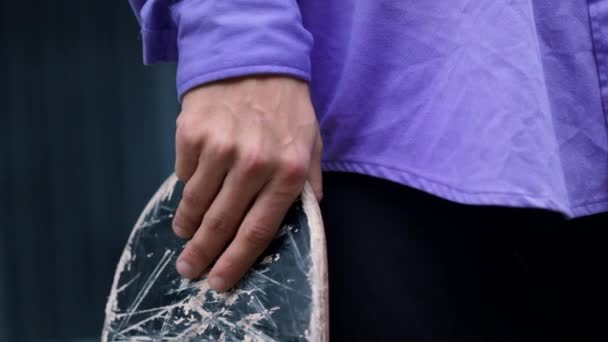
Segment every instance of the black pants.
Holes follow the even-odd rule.
[[[321,205],[325,223],[328,245],[330,293],[330,332],[333,341],[608,341],[607,270],[608,219],[606,215],[599,215],[567,222],[560,214],[541,210],[483,206],[471,206],[456,204],[398,184],[366,176],[344,173],[324,173],[324,198]]]

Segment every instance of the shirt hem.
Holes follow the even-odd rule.
[[[352,172],[380,178],[411,187],[454,202],[470,205],[479,205],[502,206],[524,208],[536,208],[559,212],[569,219],[596,214],[608,211],[608,198],[567,208],[553,200],[522,193],[512,193],[484,191],[480,192],[459,189],[453,186],[427,178],[413,172],[380,165],[357,161],[357,162],[350,161],[324,160],[322,166],[324,171]]]

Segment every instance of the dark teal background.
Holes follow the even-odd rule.
[[[141,43],[136,22],[126,0],[102,1],[0,1],[0,341],[46,341],[98,338],[103,322],[103,313],[115,266],[132,225],[147,201],[161,182],[172,170],[174,154],[173,134],[178,107],[174,84],[174,65],[143,67],[141,60]]]

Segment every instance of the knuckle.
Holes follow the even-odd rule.
[[[191,228],[191,224],[186,220],[183,214],[183,210],[178,210],[175,215],[173,221],[173,227],[179,227],[179,229],[189,229]]]
[[[236,145],[232,142],[224,140],[217,140],[212,143],[210,141],[208,148],[208,153],[216,157],[223,159],[232,157],[236,151]]]
[[[173,225],[172,230],[175,236],[176,236],[182,239],[186,239],[191,238],[194,233],[193,229],[182,228],[184,227],[180,225]]]
[[[190,127],[184,127],[176,131],[176,136],[179,142],[183,145],[187,147],[196,147],[201,145],[203,141],[204,137],[202,133]]]
[[[304,184],[307,174],[308,168],[304,160],[299,158],[285,158],[281,163],[280,168],[280,172],[285,183],[289,185],[299,186]]]
[[[202,227],[214,235],[226,236],[225,235],[229,234],[229,227],[225,218],[223,215],[212,214],[208,214],[204,216]]]
[[[200,117],[195,111],[184,109],[182,107],[182,111],[179,114],[176,119],[176,126],[177,130],[185,128],[190,127],[198,122]]]
[[[189,208],[193,208],[197,206],[197,205],[200,201],[200,196],[198,192],[190,188],[186,188],[183,192],[181,201],[184,204],[186,208],[181,208],[187,211]]]
[[[196,219],[189,213],[182,208],[178,208],[173,220],[172,225],[174,231],[179,237],[188,236],[188,237],[196,231],[198,227],[198,223],[196,223]]]
[[[267,225],[259,223],[255,223],[244,229],[244,237],[245,241],[251,245],[258,247],[262,247],[266,245],[273,237],[275,232],[273,228]]]
[[[242,158],[242,165],[244,173],[254,175],[264,171],[270,167],[270,163],[269,158],[264,156],[264,155],[261,151],[253,149],[245,153]]]
[[[186,258],[195,262],[204,262],[211,259],[211,257],[208,252],[207,248],[199,239],[193,239],[188,242],[187,247],[184,252]]]

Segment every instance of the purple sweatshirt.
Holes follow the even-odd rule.
[[[130,0],[142,28],[145,63],[178,60],[177,85],[179,97],[193,87],[227,77],[272,73],[288,75],[309,81],[324,142],[324,169],[356,172],[389,179],[460,203],[545,208],[562,212],[571,217],[608,211],[608,140],[605,108],[608,108],[608,0],[181,0]]]

